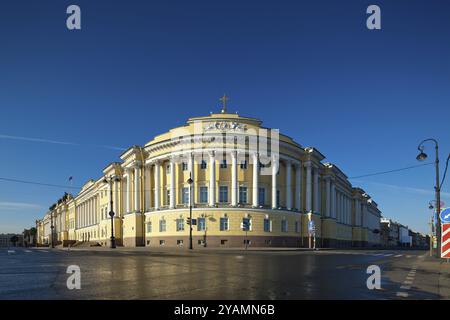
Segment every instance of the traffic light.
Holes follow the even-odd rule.
[[[191,225],[191,218],[187,218],[186,223],[187,225]]]

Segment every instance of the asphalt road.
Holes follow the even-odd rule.
[[[421,274],[420,264],[426,257],[426,251],[331,250],[325,251],[263,250],[198,250],[191,252],[182,249],[152,250],[141,248],[133,249],[121,248],[113,251],[109,249],[93,250],[31,249],[17,248],[10,251],[0,247],[0,299],[202,299],[367,299],[437,299],[441,298],[432,288],[421,289],[420,283],[431,283],[427,277],[433,277],[433,273]],[[381,290],[369,290],[366,285],[367,269],[371,265],[378,265],[381,270]],[[69,276],[66,272],[69,265],[78,265],[81,271],[81,290],[68,290],[66,283]]]

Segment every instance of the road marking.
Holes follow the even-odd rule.
[[[410,295],[406,292],[397,292],[397,296],[400,297],[405,297],[405,298],[409,296]]]
[[[407,255],[406,258],[411,258],[412,256],[411,255]]]
[[[379,253],[377,254],[373,254],[373,256],[382,256],[383,254],[384,253]]]
[[[395,257],[401,257],[403,255],[401,254],[397,254],[399,255],[395,255]]]
[[[31,253],[33,251],[27,250],[23,250],[27,253]]]
[[[413,281],[407,280],[406,280],[402,283],[410,285],[414,282]]]
[[[15,250],[7,250],[8,254],[14,254],[15,252]]]
[[[414,276],[412,276],[408,275],[406,278],[406,280],[411,281],[415,280],[414,279]]]
[[[400,288],[400,289],[409,290],[411,287],[412,286],[406,285],[402,285]]]
[[[49,253],[48,252],[50,251],[45,250],[41,250],[41,252]]]
[[[392,254],[384,254],[385,257],[388,257],[394,255]]]

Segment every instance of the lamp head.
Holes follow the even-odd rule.
[[[422,151],[417,155],[416,159],[419,161],[423,161],[427,158],[427,154],[426,154]]]

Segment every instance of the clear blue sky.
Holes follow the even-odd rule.
[[[218,99],[225,91],[230,97],[230,109],[243,115],[261,118],[265,126],[277,128],[303,145],[316,147],[349,176],[353,176],[416,165],[417,144],[422,138],[435,137],[440,143],[442,160],[450,151],[450,2],[445,0],[397,1],[262,1],[162,0],[154,1],[11,0],[2,2],[0,13],[0,177],[23,179],[65,185],[69,176],[74,176],[74,185],[82,185],[88,178],[98,178],[107,163],[118,160],[121,151],[100,146],[127,147],[134,144],[143,144],[156,135],[182,123],[190,116],[205,115],[218,108]],[[425,233],[428,229],[428,201],[433,199],[434,170],[430,165],[408,171],[354,180],[354,185],[363,187],[377,202],[384,214]],[[0,232],[19,231],[32,225],[65,190],[0,181]],[[66,29],[66,7],[77,3],[82,9],[82,30],[74,32]],[[366,7],[377,3],[382,9],[382,31],[369,31],[366,27]],[[10,137],[24,137],[74,143],[64,144],[14,139]],[[443,200],[450,204],[450,178],[444,185]]]

